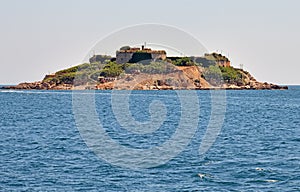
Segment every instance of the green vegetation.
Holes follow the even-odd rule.
[[[194,66],[194,65],[202,67],[203,71],[203,78],[204,78],[213,85],[219,85],[224,82],[225,83],[240,85],[244,84],[245,74],[240,70],[230,67],[221,67],[216,64],[216,62],[221,60],[228,61],[226,57],[216,53],[210,54],[206,54],[205,57],[177,57],[169,58],[167,62],[157,61],[159,62],[151,62],[150,58],[147,63],[137,63],[141,60],[144,60],[151,57],[148,53],[140,53],[133,56],[132,61],[134,63],[118,64],[114,61],[111,61],[109,56],[101,56],[93,58],[96,61],[90,64],[86,63],[56,72],[53,76],[50,75],[45,77],[44,82],[57,85],[62,84],[69,84],[82,85],[88,82],[97,83],[99,76],[110,77],[117,77],[124,73],[131,74],[137,73],[158,74],[165,74],[174,72],[178,70],[175,66]],[[124,49],[128,49],[128,47],[124,47]]]
[[[174,72],[176,70],[174,66],[170,64],[163,62],[152,62],[148,65],[140,64],[138,63],[134,64],[130,64],[126,66],[125,71],[125,72],[130,74],[135,73],[139,73],[139,72],[151,74],[161,74]]]
[[[205,56],[203,57],[191,57],[191,59],[197,64],[195,65],[201,66],[207,68],[211,66],[215,65],[219,62],[221,61],[226,62],[230,61],[229,60],[228,58],[220,54],[216,53],[211,53],[213,54],[205,54]]]
[[[219,85],[222,81],[222,73],[219,67],[220,66],[214,65],[212,65],[210,66],[204,70],[203,76],[207,81],[213,85]]]
[[[100,72],[100,76],[109,77],[116,77],[118,76],[123,72],[122,65],[118,64],[115,63],[117,62],[110,62],[104,66],[103,70],[99,71]]]
[[[105,65],[106,64],[96,63],[88,64],[90,63],[85,63],[80,65],[79,65],[66,69],[56,72],[54,77],[47,77],[42,81],[52,84],[73,84],[76,76],[76,84],[80,85],[90,81],[94,81],[96,80],[91,78],[91,75],[98,71],[103,69]]]
[[[195,64],[190,58],[186,57],[181,57],[183,58],[179,58],[174,61],[172,61],[173,64],[177,66],[194,66]]]
[[[197,58],[194,59],[194,60],[196,64],[196,65],[207,68],[210,66],[216,65],[216,61],[212,58],[207,57],[209,58],[199,57]]]
[[[242,85],[244,84],[243,79],[244,78],[242,73],[241,73],[239,69],[236,69],[232,67],[223,67],[216,65],[212,65],[210,66],[204,70],[203,77],[209,82],[214,85],[217,85],[224,82],[225,83],[235,84],[238,85]]]
[[[243,77],[242,72],[241,74],[239,70],[232,67],[220,67],[220,69],[222,73],[222,75],[224,82],[229,83],[242,84],[243,82]]]
[[[151,74],[157,74],[170,73],[176,71],[174,65],[169,64],[162,62],[152,62],[149,64],[136,63],[132,64],[129,63],[125,64],[116,64],[116,62],[111,62],[111,61],[106,64],[96,63],[90,64],[86,63],[66,69],[56,72],[54,77],[47,77],[42,81],[52,84],[69,84],[82,85],[88,82],[97,82],[99,76],[110,77],[116,77],[120,75],[125,72],[133,74],[131,73],[139,72]]]

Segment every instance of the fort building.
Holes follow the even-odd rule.
[[[146,48],[143,46],[140,48],[132,48],[128,46],[123,46],[125,47],[120,48],[120,50],[116,51],[116,63],[120,64],[127,63],[136,63],[142,61],[148,60],[152,61],[159,60],[164,60],[167,58],[165,50],[151,50],[150,48]]]
[[[103,63],[107,63],[109,61],[116,62],[117,64],[132,63],[149,63],[152,61],[162,60],[175,61],[184,57],[182,57],[177,56],[167,57],[166,52],[165,50],[153,50],[149,48],[145,48],[145,46],[141,46],[141,48],[135,47],[124,46],[117,50],[116,53],[116,57],[112,57],[107,55],[94,55],[94,56],[90,58],[90,63],[97,62]],[[204,67],[208,67],[211,65],[218,65],[222,67],[230,67],[231,63],[229,59],[225,56],[221,54],[217,53],[213,52],[215,53],[207,53],[203,56],[191,56],[187,57],[187,58],[196,63],[200,64]]]
[[[216,64],[222,67],[230,67],[231,65],[231,63],[229,59],[221,54],[216,53],[213,53],[209,54],[205,54],[205,56],[204,57],[209,59],[215,61]]]

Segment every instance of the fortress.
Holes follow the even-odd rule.
[[[89,59],[90,63],[98,62],[103,63],[107,62],[108,61],[114,61],[118,64],[133,63],[148,63],[148,64],[153,61],[162,60],[166,60],[169,62],[174,62],[183,58],[186,58],[195,63],[199,63],[200,64],[204,67],[208,67],[210,65],[217,65],[223,67],[230,67],[231,63],[229,59],[221,54],[217,53],[207,53],[203,56],[198,56],[180,57],[176,56],[171,57],[167,57],[166,51],[164,50],[152,50],[149,48],[145,48],[144,44],[141,48],[135,47],[133,48],[129,46],[124,46],[120,48],[120,49],[116,51],[116,57],[112,57],[107,55],[95,55]]]
[[[132,48],[128,46],[123,46],[125,47],[120,48],[120,50],[116,51],[116,63],[120,64],[127,63],[136,63],[140,61],[145,61],[149,60],[153,61],[158,60],[164,60],[167,58],[166,55],[166,51],[164,50],[152,50],[149,48],[145,48],[143,45],[141,49],[139,48]]]

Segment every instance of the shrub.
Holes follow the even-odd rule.
[[[179,58],[174,61],[173,62],[174,65],[179,66],[192,66],[196,64],[189,58],[187,57],[181,57],[183,58]]]
[[[102,70],[98,70],[90,74],[90,78],[96,81],[98,81],[98,77],[101,76]]]
[[[110,62],[104,66],[104,69],[102,69],[100,75],[106,77],[116,77],[118,76],[123,72],[122,65],[116,64],[116,62]]]
[[[222,73],[220,69],[217,65],[212,65],[205,69],[205,70],[203,74],[204,78],[210,83],[213,85],[220,85],[222,82]]]
[[[128,73],[133,73],[138,71],[143,73],[154,74],[172,73],[172,72],[176,71],[175,67],[173,65],[163,62],[152,62],[148,65],[140,64],[131,64],[126,67],[125,72]]]
[[[238,71],[240,70],[235,69],[232,67],[220,67],[221,73],[222,71],[223,80],[228,83],[234,83],[239,84],[243,82],[242,80],[243,78],[242,74]]]

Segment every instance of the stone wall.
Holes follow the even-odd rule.
[[[127,52],[121,51],[117,51],[116,54],[116,63],[119,64],[128,63],[131,59],[133,56],[134,52]],[[166,54],[160,53],[154,53],[148,52],[151,53],[151,56],[153,60],[160,59],[165,60],[166,58]],[[138,54],[138,52],[134,53],[137,54]]]
[[[155,59],[160,59],[165,60],[166,58],[166,54],[158,53],[152,53],[151,56],[152,54],[152,59],[157,60]]]
[[[133,53],[126,52],[122,52],[118,51],[116,53],[116,63],[119,64],[128,63],[129,61],[132,57]]]

